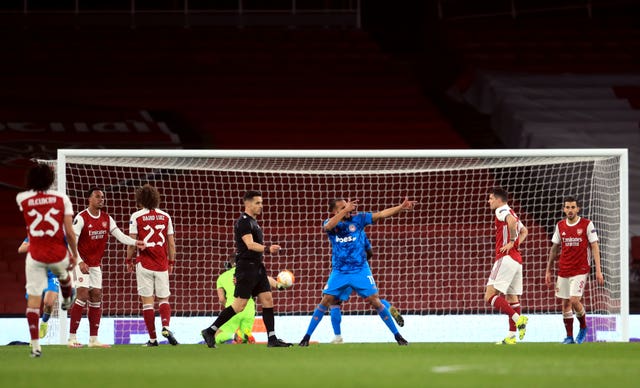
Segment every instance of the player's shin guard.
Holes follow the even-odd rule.
[[[586,322],[586,312],[584,308],[580,311],[575,311],[576,317],[578,319],[580,328],[583,329],[587,327]]]
[[[496,309],[512,318],[514,321],[518,319],[513,319],[514,314],[517,314],[515,310],[510,306],[506,299],[503,296],[495,295],[490,299],[490,304]]]
[[[218,317],[210,327],[209,329],[211,329],[214,334],[217,330],[219,328],[232,318],[236,313],[232,306],[229,306],[224,309],[221,312]]]
[[[565,329],[566,333],[566,337],[570,337],[573,338],[573,326],[574,320],[572,311],[568,311],[570,312],[563,312],[563,322]]]
[[[342,319],[341,309],[339,305],[333,305],[331,306],[330,307],[330,313],[331,321],[334,333],[336,336],[341,335],[341,317]]]
[[[508,320],[509,328],[509,332],[511,332],[515,333],[517,330],[516,326],[515,321],[511,319],[511,317],[510,316]],[[521,311],[521,306],[519,302],[515,302],[517,303],[511,303],[509,304],[512,309],[517,313],[520,315]]]
[[[87,302],[77,299],[76,299],[70,311],[70,334],[75,334],[80,324],[81,318],[82,318],[83,310]]]
[[[275,329],[274,312],[273,307],[269,308],[262,307],[262,311],[263,315],[263,320],[267,334],[268,337],[275,337]]]
[[[383,305],[377,310],[378,314],[387,326],[391,332],[395,335],[398,333],[398,330],[393,319],[390,314],[388,308],[387,308]]]
[[[39,340],[39,309],[27,308],[25,313],[27,320],[29,329],[30,337],[32,341]]]
[[[101,302],[88,302],[88,317],[90,329],[90,336],[97,336],[100,324],[101,316]]]
[[[171,308],[169,303],[165,301],[166,302],[160,302],[159,305],[159,309],[162,325],[164,327],[170,327]]]
[[[324,316],[328,309],[328,308],[321,304],[314,310],[314,311],[309,325],[306,334],[310,336],[311,336]]]
[[[151,340],[155,340],[157,337],[155,327],[155,316],[154,309],[152,304],[144,304],[143,307],[143,316],[145,324]]]
[[[67,275],[66,279],[59,278],[60,289],[63,299],[65,299],[71,297],[72,291],[72,281],[71,276]]]

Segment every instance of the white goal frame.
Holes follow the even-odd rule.
[[[170,157],[183,158],[250,158],[254,159],[267,158],[348,158],[459,158],[546,157],[618,157],[620,162],[619,169],[620,235],[620,256],[619,260],[620,280],[620,341],[629,342],[629,326],[629,214],[628,149],[502,149],[480,150],[315,150],[210,150],[158,149],[58,149],[56,167],[58,190],[67,193],[66,168],[67,158],[80,157],[121,157],[154,158]],[[68,327],[67,316],[60,311],[60,343],[66,343]],[[81,204],[73,204],[77,211]]]

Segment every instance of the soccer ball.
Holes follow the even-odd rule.
[[[284,270],[277,275],[276,281],[277,283],[279,288],[288,288],[292,286],[295,280],[295,278],[292,272],[288,270]]]

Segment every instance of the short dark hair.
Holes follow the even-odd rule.
[[[51,166],[44,163],[38,163],[28,169],[26,176],[26,184],[27,188],[32,190],[39,191],[45,191],[49,189],[53,183],[55,178],[54,172]]]
[[[87,198],[91,197],[94,191],[103,191],[102,188],[95,186],[94,186],[90,188],[87,193]]]
[[[260,191],[254,190],[250,190],[246,192],[243,197],[243,201],[247,201],[252,199],[257,196],[262,197],[262,195]]]
[[[234,267],[236,263],[236,259],[235,255],[231,255],[228,260],[225,261],[223,265],[225,270],[228,270]]]
[[[576,197],[570,196],[566,196],[563,201],[563,205],[567,202],[576,202],[577,207],[581,207],[581,205],[580,201],[575,198]]]
[[[146,184],[136,189],[135,196],[137,204],[142,206],[148,209],[156,209],[159,205],[160,199],[160,195],[157,189],[153,186],[149,184]]]
[[[338,202],[343,201],[343,199],[334,199],[329,202],[329,212],[333,212],[334,211],[336,207]]]
[[[508,202],[508,195],[507,191],[500,187],[493,187],[490,193],[496,198],[497,198],[501,199],[504,203]]]

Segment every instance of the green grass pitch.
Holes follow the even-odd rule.
[[[146,348],[136,345],[121,345],[106,349],[69,349],[64,346],[43,346],[43,356],[38,359],[30,359],[28,346],[0,346],[0,387],[169,387],[176,388],[199,387],[320,387],[325,388],[348,387],[517,387],[586,386],[621,387],[636,386],[640,380],[640,343],[588,343],[580,345],[567,345],[543,343],[521,343],[514,346],[500,346],[482,343],[413,343],[406,347],[386,344],[313,344],[308,348],[268,348],[264,345],[225,345],[212,350],[203,345],[162,346],[155,348]]]

